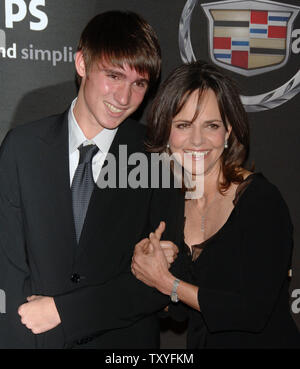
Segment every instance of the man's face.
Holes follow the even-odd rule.
[[[80,89],[74,112],[76,118],[79,124],[86,135],[94,136],[100,132],[103,128],[112,129],[117,127],[129,116],[137,109],[143,100],[148,87],[148,76],[140,75],[136,70],[132,69],[126,64],[121,68],[112,65],[107,63],[94,62],[87,72],[82,55],[79,51],[76,57],[76,68],[78,73],[82,78]],[[89,131],[87,135],[85,131]]]

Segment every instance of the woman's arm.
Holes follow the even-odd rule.
[[[261,332],[269,320],[275,308],[287,278],[287,273],[291,257],[292,247],[292,226],[287,207],[279,192],[274,186],[264,182],[258,186],[251,188],[247,191],[247,197],[240,206],[239,211],[241,232],[242,236],[240,240],[239,251],[239,265],[233,265],[230,258],[225,260],[229,267],[237,268],[237,279],[240,284],[240,289],[230,285],[230,282],[225,290],[222,283],[223,275],[217,274],[216,278],[220,278],[220,288],[216,282],[213,287],[204,285],[197,287],[184,282],[180,282],[177,291],[178,296],[181,301],[201,312],[210,331],[215,332],[230,330],[236,330],[252,332]],[[141,255],[137,247],[134,257],[133,271],[138,279],[149,285],[153,286],[166,295],[170,295],[175,278],[173,274],[166,270],[162,256],[155,237],[151,236],[149,243],[149,251],[147,255]],[[211,272],[214,265],[210,264]]]
[[[169,264],[160,245],[160,239],[165,227],[165,225],[162,221],[154,233],[150,234],[149,240],[145,239],[136,246],[132,264],[132,272],[139,280],[151,287],[155,288],[165,295],[171,295],[174,283],[176,278],[169,270]],[[198,287],[180,280],[177,290],[178,298],[183,302],[196,310],[200,311],[198,300]]]

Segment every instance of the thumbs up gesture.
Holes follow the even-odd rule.
[[[170,262],[173,262],[177,254],[178,250],[175,244],[170,241],[160,241],[162,234],[165,229],[165,223],[161,222],[155,232],[150,234],[148,239],[144,239],[136,245],[134,255],[133,254],[131,269],[133,274],[144,283],[151,287],[155,287],[163,293],[169,294],[169,283],[166,281],[173,277],[169,272]]]
[[[178,251],[178,247],[171,241],[169,241],[161,240],[161,237],[166,227],[165,222],[162,221],[157,228],[154,233],[149,233],[149,239],[144,239],[137,244],[135,248],[141,248],[142,251],[146,253],[150,253],[154,251],[153,244],[154,243],[151,243],[150,238],[154,234],[154,240],[153,242],[156,242],[155,239],[159,240],[160,247],[161,247],[167,260],[169,269],[171,265],[177,257]]]

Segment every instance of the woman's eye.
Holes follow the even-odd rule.
[[[214,123],[212,123],[208,125],[209,128],[214,129],[218,129],[219,127],[219,125]]]
[[[176,125],[177,128],[182,129],[189,128],[190,126],[190,124],[188,123],[180,123]]]

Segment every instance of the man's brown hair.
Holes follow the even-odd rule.
[[[95,16],[87,25],[82,33],[77,50],[82,52],[87,70],[87,72],[93,63],[100,61],[122,68],[124,64],[128,64],[129,67],[136,70],[140,75],[148,75],[150,85],[155,84],[159,77],[161,65],[161,52],[157,37],[152,27],[139,15],[133,12],[125,11],[109,11]]]

